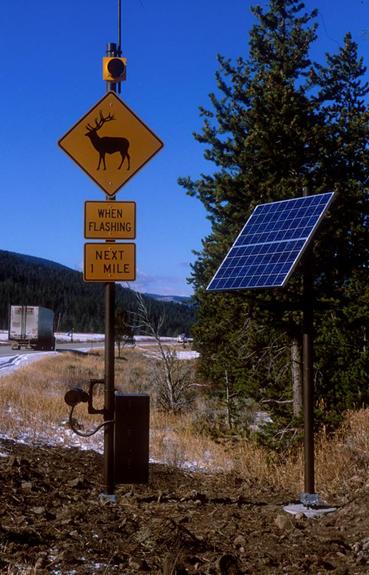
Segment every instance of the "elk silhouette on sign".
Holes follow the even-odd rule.
[[[89,138],[93,146],[99,154],[99,158],[97,170],[99,170],[102,161],[103,165],[103,169],[106,170],[105,155],[108,154],[112,154],[118,152],[121,154],[121,161],[118,170],[122,167],[124,161],[127,157],[127,170],[130,170],[130,156],[128,152],[129,146],[129,142],[126,138],[120,137],[113,137],[109,136],[99,137],[98,132],[103,125],[108,122],[114,120],[114,116],[110,114],[105,118],[100,110],[100,118],[95,118],[95,126],[88,124],[86,125],[87,133],[84,135]]]

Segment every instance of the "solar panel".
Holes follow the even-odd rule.
[[[208,291],[223,291],[256,288],[262,288],[281,287],[285,285],[295,268],[310,240],[320,223],[333,198],[333,192],[308,196],[258,205],[250,216],[207,288]]]

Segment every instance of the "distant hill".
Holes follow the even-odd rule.
[[[0,250],[0,329],[8,329],[8,311],[9,305],[41,305],[54,310],[55,316],[55,331],[66,331],[73,330],[87,333],[104,331],[104,285],[99,283],[87,283],[83,281],[82,273],[55,262],[37,257]],[[175,301],[159,301],[144,295],[146,301],[154,322],[160,316],[165,317],[161,335],[177,335],[183,332],[190,333],[191,327],[194,320],[194,308],[190,305],[184,305]],[[135,332],[140,334],[140,329],[135,315],[136,305],[135,295],[132,291],[117,284],[116,289],[116,308],[123,308],[129,315],[129,320],[135,327]]]
[[[187,296],[164,295],[163,295],[147,293],[144,294],[147,298],[151,298],[158,301],[169,302],[173,302],[182,304],[191,305],[192,303],[192,298]]]

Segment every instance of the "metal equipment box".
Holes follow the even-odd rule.
[[[115,392],[115,427],[114,448],[115,484],[144,483],[148,483],[149,471],[149,431],[150,399],[148,395],[140,394],[127,394]]]

